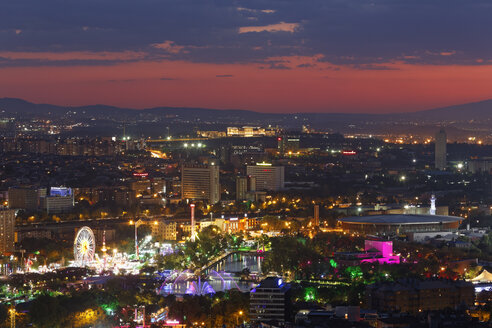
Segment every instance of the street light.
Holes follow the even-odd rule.
[[[10,308],[12,309],[9,309],[10,316],[11,328],[15,328],[15,321],[16,311],[14,307]]]
[[[239,326],[239,317],[243,315],[243,311],[241,309],[238,313],[238,315],[236,317],[236,326]]]

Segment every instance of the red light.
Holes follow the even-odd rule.
[[[278,141],[281,141],[283,139],[280,137],[278,137]]]
[[[357,154],[356,151],[352,151],[352,150],[350,151],[343,151],[342,154],[348,156],[352,155],[356,155]]]

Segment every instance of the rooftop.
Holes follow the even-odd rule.
[[[349,223],[372,224],[384,224],[388,225],[409,224],[437,224],[451,222],[461,221],[463,219],[460,217],[451,216],[433,215],[419,215],[397,214],[392,214],[388,215],[360,216],[344,218],[339,220],[340,222]]]

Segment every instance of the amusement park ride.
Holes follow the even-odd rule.
[[[93,262],[95,255],[95,239],[94,235],[92,231],[88,226],[83,226],[78,232],[75,238],[74,245],[74,261],[77,266],[86,266]]]
[[[118,253],[116,249],[114,249],[111,255],[107,253],[108,249],[105,242],[105,233],[103,233],[102,250],[102,260],[96,252],[96,240],[93,232],[89,227],[85,226],[78,231],[74,240],[74,260],[72,264],[73,266],[82,267],[86,267],[100,271],[110,270],[117,274],[122,270],[129,272],[138,272],[138,270],[141,265],[137,256],[135,260],[131,260],[128,254],[124,253]]]

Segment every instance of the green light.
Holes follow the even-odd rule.
[[[114,310],[111,306],[111,305],[106,304],[102,304],[101,307],[106,313],[108,315],[112,315],[114,314]]]
[[[335,268],[339,267],[338,266],[337,262],[333,259],[331,259],[329,263],[330,263],[331,267]]]
[[[359,278],[361,278],[363,275],[361,268],[357,266],[351,266],[346,269],[347,272],[349,273],[352,280]]]
[[[313,287],[307,287],[306,289],[305,287],[304,301],[308,302],[310,301],[314,301],[316,298],[316,289]]]

